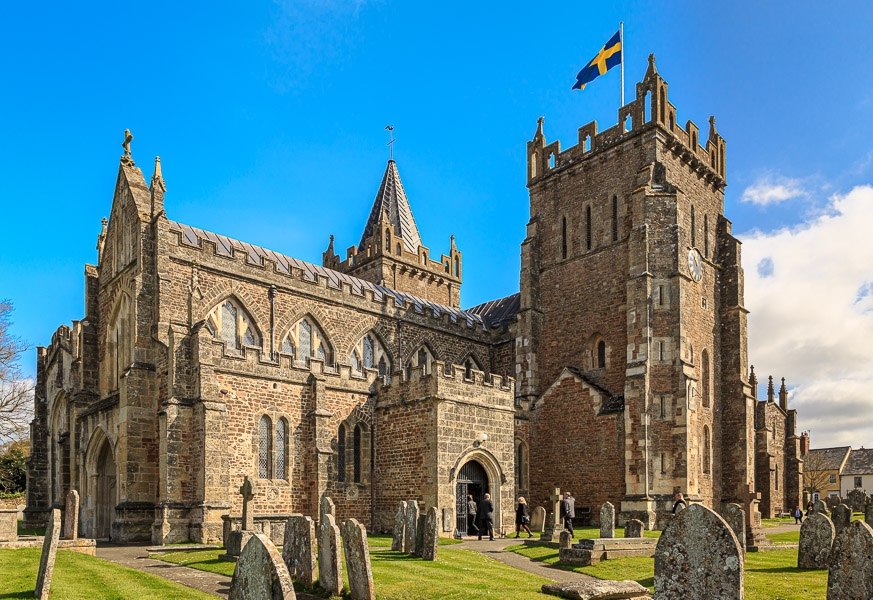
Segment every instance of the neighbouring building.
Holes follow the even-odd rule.
[[[873,493],[873,449],[864,449],[862,446],[860,449],[851,451],[840,473],[840,496],[845,499],[853,489],[860,489],[868,494]]]
[[[808,492],[811,487],[819,488],[810,494],[810,499],[814,502],[821,498],[832,497],[841,495],[840,479],[841,473],[852,451],[850,446],[815,449],[808,449],[809,438],[807,434],[803,434],[803,442],[807,445],[803,453],[804,471],[806,478],[806,482],[804,486]]]
[[[522,245],[519,293],[462,310],[463,257],[452,237],[438,256],[423,244],[394,160],[389,161],[360,240],[340,256],[331,237],[320,266],[173,220],[159,159],[149,181],[132,160],[127,136],[108,219],[101,224],[96,265],[85,265],[83,318],[58,328],[48,347],[39,348],[26,515],[28,524],[41,522],[72,488],[82,496],[80,527],[84,534],[124,542],[214,541],[221,538],[222,515],[240,513],[239,488],[246,474],[256,479],[255,513],[317,513],[320,497],[331,495],[340,519],[356,517],[370,529],[389,530],[398,501],[412,499],[440,509],[451,529],[466,532],[465,496],[493,495],[496,529],[513,529],[516,496],[544,506],[555,487],[574,492],[579,512],[595,515],[607,499],[620,509],[620,520],[639,517],[650,527],[668,520],[675,490],[715,508],[723,501],[745,501],[757,489],[769,510],[792,504],[802,470],[794,415],[785,398],[757,403],[749,367],[740,246],[724,213],[726,146],[711,117],[705,140],[692,120],[682,126],[652,57],[632,100],[618,111],[619,124],[600,132],[595,121],[578,129],[578,144],[562,151],[559,141],[547,143],[542,118],[526,150],[530,216]]]

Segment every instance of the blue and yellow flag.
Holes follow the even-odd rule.
[[[621,33],[619,30],[603,47],[594,59],[587,64],[577,75],[577,80],[572,89],[584,90],[586,84],[590,82],[597,77],[606,73],[610,69],[622,63],[622,52]]]

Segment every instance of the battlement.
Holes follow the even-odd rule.
[[[514,379],[477,370],[471,370],[471,377],[466,376],[466,368],[462,365],[449,365],[442,361],[433,361],[431,372],[427,373],[422,366],[411,367],[397,376],[383,379],[379,391],[381,405],[399,402],[432,398],[489,405],[514,410]]]
[[[189,260],[204,263],[210,258],[235,262],[239,266],[261,271],[266,275],[287,279],[289,285],[306,284],[333,292],[347,298],[346,303],[353,300],[371,302],[373,310],[395,316],[405,311],[437,320],[443,328],[474,329],[487,330],[484,321],[480,316],[456,308],[433,302],[324,267],[311,264],[273,251],[172,221],[168,221],[172,244],[189,254]],[[191,252],[203,253],[200,257],[192,256]]]
[[[547,178],[550,174],[584,162],[646,131],[658,129],[667,134],[664,144],[672,153],[683,161],[717,190],[725,188],[726,142],[715,129],[715,117],[710,117],[708,138],[705,145],[701,145],[699,139],[700,128],[691,120],[687,121],[684,129],[678,126],[676,107],[668,99],[668,84],[658,73],[655,67],[654,55],[649,56],[649,66],[643,81],[636,84],[636,98],[618,109],[618,124],[599,133],[596,120],[578,128],[578,144],[562,151],[559,139],[547,145],[543,131],[543,118],[539,119],[536,133],[532,141],[527,142],[528,188]]]

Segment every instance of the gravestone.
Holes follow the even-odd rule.
[[[746,547],[746,521],[744,512],[739,504],[725,502],[721,504],[721,516],[728,524],[731,529],[734,533],[740,545],[744,552]]]
[[[800,531],[797,568],[814,569],[827,569],[831,547],[835,536],[835,527],[831,520],[823,514],[812,512],[803,522]]]
[[[865,511],[865,515],[864,519],[867,524],[873,527],[873,503],[871,503],[866,506]]]
[[[826,503],[820,499],[814,503],[813,507],[813,511],[822,514],[829,515],[829,512]]]
[[[628,580],[620,581],[597,580],[579,581],[562,583],[544,584],[541,589],[544,593],[574,600],[636,600],[651,599],[648,589],[635,581]]]
[[[600,538],[615,538],[615,507],[608,501],[603,504],[600,510]]]
[[[570,532],[567,530],[565,530],[560,533],[559,549],[567,549],[571,548],[572,542],[572,538]]]
[[[418,501],[412,500],[406,503],[406,513],[404,539],[404,552],[412,554],[415,548],[416,530],[419,514]]]
[[[251,538],[242,551],[232,577],[228,600],[297,600],[289,572],[277,549],[267,535],[253,532]]]
[[[848,493],[845,503],[855,512],[864,512],[867,504],[867,496],[865,492],[859,488],[855,488]]]
[[[861,520],[853,522],[836,535],[831,549],[828,566],[827,600],[849,600],[873,598],[873,529]]]
[[[532,532],[542,533],[545,525],[546,513],[545,508],[538,506],[533,509],[530,526]]]
[[[151,540],[153,545],[164,545],[167,541],[170,532],[169,513],[168,505],[164,504],[160,508],[160,519],[152,523],[152,536]]]
[[[630,519],[625,523],[624,536],[626,538],[642,538],[643,536],[644,526],[641,520],[635,519]]]
[[[319,523],[326,515],[330,514],[336,518],[335,510],[335,506],[332,500],[328,495],[324,495],[320,502],[319,519]]]
[[[77,539],[78,535],[79,501],[79,493],[75,490],[70,490],[66,497],[64,520],[64,531],[63,535],[64,539]]]
[[[838,504],[833,510],[831,517],[835,530],[835,534],[838,535],[846,527],[850,524],[852,517],[852,509],[845,504]]]
[[[425,522],[423,539],[424,539],[421,557],[425,560],[433,561],[436,560],[437,550],[439,538],[440,522],[440,516],[436,507],[430,507],[427,512]]]
[[[46,528],[41,557],[34,595],[41,600],[45,600],[49,599],[53,569],[55,562],[61,529],[61,515],[59,509],[53,509],[51,519],[49,520]]]
[[[254,531],[254,513],[251,503],[254,498],[255,488],[248,476],[245,476],[243,485],[238,489],[243,497],[242,516],[242,524],[241,529],[244,531]]]
[[[454,530],[455,519],[454,514],[454,509],[450,507],[444,507],[442,510],[442,533],[452,533]]]
[[[18,538],[18,510],[14,508],[9,509],[0,509],[0,542],[15,542]]]
[[[842,499],[838,496],[827,496],[824,500],[828,510],[833,511],[835,507],[840,505],[842,503]]]
[[[394,519],[393,536],[391,549],[393,551],[404,552],[405,545],[405,541],[404,537],[405,533],[405,528],[407,504],[405,501],[400,501]]]
[[[728,524],[715,512],[700,504],[693,504],[673,517],[657,543],[655,559],[654,589],[657,600],[681,600],[696,599],[741,600],[743,596],[743,553],[736,537]]]
[[[319,582],[322,588],[328,591],[333,595],[340,595],[343,587],[341,555],[340,531],[336,524],[334,515],[328,512],[322,516],[319,526],[318,564]]]
[[[305,587],[309,588],[313,587],[316,564],[315,526],[313,521],[309,516],[295,515],[288,519],[286,523],[282,557],[292,577]]]
[[[341,531],[345,557],[346,572],[352,600],[375,600],[375,595],[366,530],[356,519],[349,519],[343,525]]]
[[[414,556],[419,557],[423,556],[425,533],[425,529],[427,517],[426,512],[419,515],[416,528],[415,545],[414,550],[410,553]]]
[[[540,538],[541,541],[550,542],[558,541],[560,532],[564,528],[560,518],[560,513],[561,493],[559,488],[554,488],[550,498],[550,503],[551,511],[547,516],[544,528]]]
[[[745,518],[746,543],[742,546],[745,551],[759,551],[761,547],[772,546],[772,541],[765,535],[761,529],[761,514],[759,511],[759,505],[761,497],[761,493],[756,491],[753,484],[749,484],[741,491],[742,507]]]

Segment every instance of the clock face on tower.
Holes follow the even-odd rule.
[[[703,273],[703,267],[701,258],[699,252],[695,249],[690,249],[688,256],[688,266],[690,275],[693,281],[698,282],[702,279]]]

